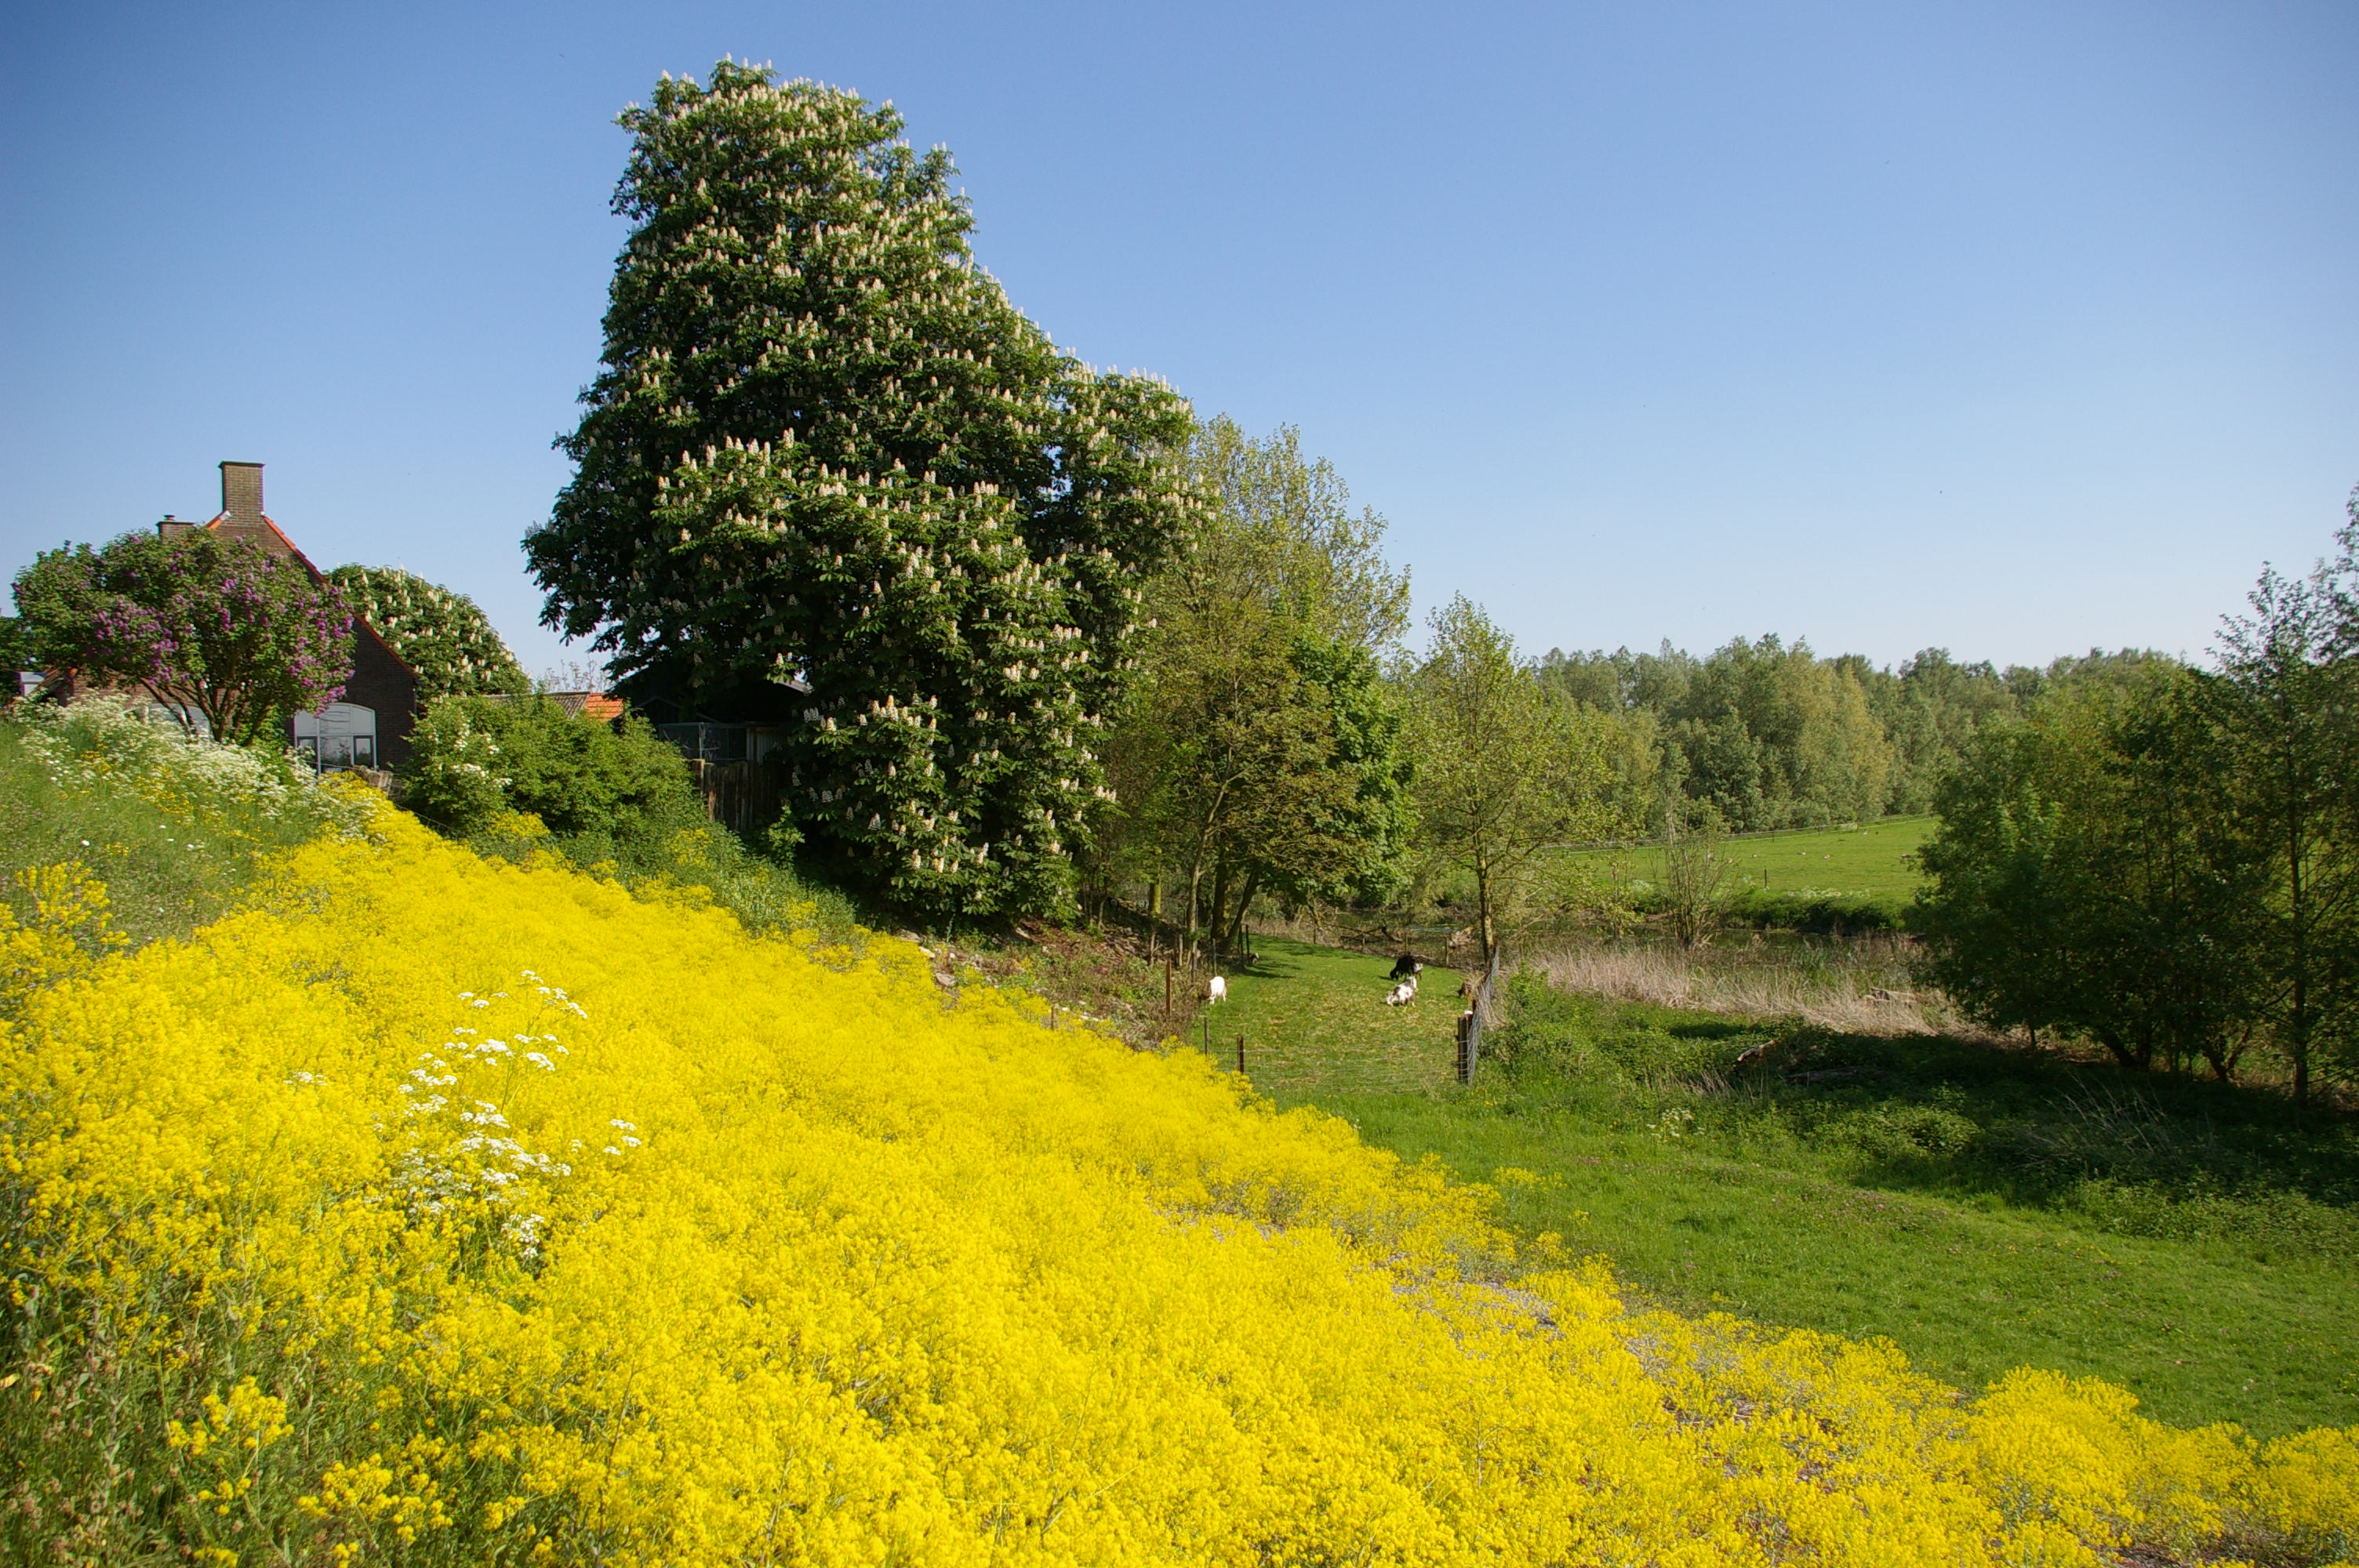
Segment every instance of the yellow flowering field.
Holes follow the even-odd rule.
[[[24,983],[0,1032],[0,1225],[11,1301],[0,1431],[21,1480],[0,1509],[0,1539],[87,1562],[712,1564],[2113,1563],[2121,1552],[2331,1562],[2359,1532],[2359,1430],[2254,1444],[2231,1428],[2177,1431],[2143,1419],[2121,1390],[2027,1370],[1972,1398],[1914,1375],[1891,1348],[1626,1311],[1602,1267],[1518,1248],[1489,1220],[1491,1196],[1361,1146],[1340,1120],[1258,1106],[1190,1054],[1139,1054],[1024,998],[973,984],[945,992],[915,948],[756,936],[690,890],[650,897],[560,866],[483,860],[383,807],[365,828],[284,854],[250,910],[129,955],[41,934],[104,921],[103,889],[55,870],[34,917],[0,934]]]

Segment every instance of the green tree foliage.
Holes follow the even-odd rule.
[[[2271,1030],[2292,1072],[2295,1098],[2307,1100],[2321,1045],[2333,1066],[2352,1067],[2350,1043],[2359,1032],[2359,618],[2350,614],[2359,577],[2359,519],[2343,533],[2342,558],[2299,580],[2267,569],[2248,600],[2249,613],[2228,619],[2220,640],[2220,676],[2210,684],[2212,712],[2224,739],[2233,768],[2222,781],[2270,870],[2265,948]]]
[[[808,682],[804,718],[787,745],[798,821],[818,861],[840,877],[927,914],[1056,910],[1070,901],[1072,851],[1103,785],[1097,735],[1120,696],[1143,589],[1194,504],[1181,457],[1190,426],[1185,404],[1159,383],[1089,371],[1021,315],[970,255],[971,219],[946,152],[913,153],[891,108],[725,60],[704,85],[667,77],[650,104],[622,115],[634,145],[614,205],[634,225],[613,279],[603,368],[566,449],[577,472],[527,546],[550,623],[611,654],[614,671],[692,695],[764,679]]]
[[[1526,892],[1542,851],[1551,845],[1593,840],[1634,826],[1615,816],[1614,720],[1609,716],[1553,691],[1519,660],[1513,640],[1461,595],[1435,614],[1429,650],[1409,676],[1416,800],[1427,850],[1438,863],[1468,873],[1475,888],[1478,931],[1485,961],[1497,951],[1501,921]]]
[[[1918,920],[1930,945],[1930,975],[1970,1011],[1994,1026],[2057,1030],[2098,1041],[2125,1066],[2205,1062],[2223,1078],[2232,1073],[2266,1017],[2267,858],[2222,785],[2235,760],[2217,719],[2211,676],[2154,660],[2137,680],[2069,684],[2039,700],[2024,721],[1995,725],[1978,736],[1937,794],[1941,824],[1919,854],[1930,881]]]
[[[1701,659],[1664,643],[1657,654],[1549,652],[1538,669],[1551,688],[1602,711],[1647,716],[1654,724],[1658,767],[1675,779],[1692,805],[1709,807],[1728,828],[1741,832],[1930,811],[1940,779],[1985,726],[2017,716],[2026,703],[2063,686],[2125,677],[2155,656],[2133,651],[2063,658],[2043,668],[1958,663],[1945,649],[1925,649],[1894,671],[1858,654],[1817,657],[1804,643],[1788,647],[1774,635],[1753,642],[1738,639]]]
[[[411,759],[402,775],[404,804],[445,831],[462,837],[486,831],[505,812],[530,813],[553,833],[571,837],[603,835],[618,842],[639,841],[705,822],[706,816],[682,757],[635,715],[615,727],[541,696],[517,699],[462,697],[440,699],[423,713],[411,737]]]
[[[1408,587],[1381,557],[1382,518],[1348,509],[1348,492],[1327,462],[1306,459],[1291,428],[1257,441],[1222,417],[1200,427],[1189,452],[1195,478],[1215,503],[1198,516],[1171,562],[1152,580],[1147,601],[1151,628],[1140,644],[1141,673],[1109,744],[1118,803],[1107,811],[1108,875],[1178,876],[1190,933],[1206,927],[1217,943],[1234,941],[1253,902],[1266,892],[1291,909],[1315,902],[1380,901],[1399,891],[1408,823],[1401,715],[1379,666],[1406,625]]]
[[[2224,1078],[2256,1044],[2272,1047],[2288,1067],[2295,1098],[2307,1100],[2318,1077],[2359,1072],[2359,493],[2337,557],[2299,579],[2265,569],[2244,613],[2225,620],[2212,669],[2186,668],[2151,654],[2094,654],[2007,676],[2022,718],[1994,717],[1937,791],[1941,824],[1919,857],[1931,880],[1918,916],[1933,946],[1933,978],[1990,1022],[2071,1032],[2098,1041],[2130,1065],[2201,1061]]]
[[[497,693],[520,696],[530,690],[530,681],[474,600],[397,568],[374,568],[347,564],[327,574],[353,608],[419,676],[421,703],[448,696]]]
[[[189,724],[219,739],[250,746],[273,737],[291,712],[321,709],[340,697],[352,666],[352,618],[342,595],[291,557],[271,555],[251,540],[195,528],[168,537],[144,532],[125,535],[101,548],[82,545],[41,553],[15,580],[14,594],[22,617],[26,652],[38,667],[95,685],[148,688]]]

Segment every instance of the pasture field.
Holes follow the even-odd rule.
[[[1428,986],[1431,1012],[1420,1023],[1380,1005],[1382,960],[1312,951],[1232,989],[1273,1039],[1248,1057],[1248,1077],[1281,1105],[1310,1104],[1347,1118],[1369,1141],[1498,1188],[1505,1219],[1528,1238],[1550,1234],[1576,1254],[1603,1256],[1633,1293],[1687,1313],[1712,1312],[1897,1343],[1923,1371],[1971,1389],[2024,1364],[2116,1381],[2175,1423],[2234,1419],[2258,1433],[2359,1422],[2359,1368],[2343,1329],[2359,1313],[2359,1122],[2330,1112],[2298,1113],[2277,1096],[1928,1035],[1886,1038],[1568,994],[1526,978],[1472,1089],[1450,1083],[1451,1000]],[[1400,1087],[1365,1087],[1380,1058]]]
[[[1934,817],[1923,816],[1883,819],[1854,827],[1730,838],[1723,841],[1723,853],[1732,864],[1726,892],[1754,891],[1780,895],[1811,892],[1844,895],[1886,895],[1904,902],[1915,892],[1920,880],[1911,857],[1935,827]],[[1627,881],[1655,883],[1661,878],[1661,849],[1652,845],[1621,849],[1582,849],[1565,852],[1569,860]]]
[[[1239,1036],[1244,1037],[1248,1077],[1263,1092],[1290,1095],[1432,1093],[1451,1083],[1460,972],[1435,968],[1423,972],[1418,998],[1404,1008],[1385,1006],[1390,959],[1266,935],[1255,938],[1256,961],[1227,972],[1228,1001],[1206,1009],[1190,1027],[1187,1043],[1233,1070]]]

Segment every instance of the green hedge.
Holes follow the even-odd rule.
[[[412,735],[412,758],[402,774],[403,805],[445,831],[462,838],[486,831],[506,812],[528,812],[560,837],[604,836],[625,844],[701,825],[707,816],[680,754],[635,714],[614,725],[577,712],[543,696],[504,701],[479,697],[448,697],[430,705]]]

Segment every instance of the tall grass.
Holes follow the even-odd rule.
[[[358,832],[366,814],[343,784],[323,782],[291,756],[192,739],[173,726],[148,723],[120,700],[98,697],[66,707],[17,703],[0,712],[0,871],[75,865],[106,883],[114,927],[134,945],[186,934],[229,909],[251,881],[259,857],[327,834]],[[10,880],[0,895],[19,918],[31,914],[29,885]]]
[[[1844,1033],[1885,1036],[1954,1032],[1961,1026],[1954,1011],[1938,992],[1913,990],[1913,945],[1907,937],[1880,933],[1857,937],[1740,943],[1698,947],[1645,941],[1571,941],[1516,954],[1518,964],[1562,990],[1733,1016],[1800,1019],[1810,1024]]]

